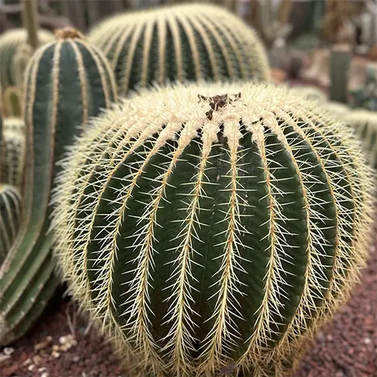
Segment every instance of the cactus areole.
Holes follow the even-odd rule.
[[[320,112],[313,103],[303,101],[286,90],[266,85],[207,84],[156,89],[117,105],[95,121],[93,126],[78,141],[65,160],[55,198],[54,224],[57,251],[63,272],[74,295],[115,343],[127,362],[131,375],[212,376],[230,369],[243,371],[246,376],[285,375],[291,371],[315,330],[344,302],[365,261],[371,223],[371,174],[363,159],[359,145],[348,128]]]

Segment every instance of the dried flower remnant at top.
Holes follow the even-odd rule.
[[[219,108],[223,108],[228,105],[227,104],[240,99],[241,97],[241,93],[238,93],[232,96],[235,98],[229,98],[228,100],[228,95],[226,94],[222,95],[218,95],[210,97],[207,97],[200,94],[198,94],[199,102],[204,101],[208,101],[211,108],[206,114],[208,120],[212,120],[213,116],[213,112],[218,110]]]

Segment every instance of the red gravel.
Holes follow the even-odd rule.
[[[27,337],[13,344],[14,351],[8,359],[0,362],[1,377],[126,377],[127,373],[121,368],[109,345],[104,343],[102,338],[97,335],[93,328],[87,331],[87,323],[82,319],[75,318],[76,309],[64,299],[50,306],[49,312]],[[367,270],[363,271],[362,282],[354,291],[351,299],[347,305],[340,309],[333,322],[319,333],[315,343],[302,361],[300,370],[293,377],[377,377],[377,251],[374,246]],[[73,341],[72,348],[65,350],[57,349],[62,347],[59,338],[70,334],[73,330],[77,344]],[[4,357],[4,350],[0,355],[0,360]]]

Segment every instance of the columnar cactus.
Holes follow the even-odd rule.
[[[55,261],[51,253],[52,234],[48,232],[50,225],[50,195],[54,187],[53,182],[56,174],[60,168],[56,164],[61,158],[66,148],[82,130],[82,124],[87,122],[88,118],[97,115],[101,108],[107,108],[116,97],[116,87],[109,64],[100,52],[82,39],[80,33],[73,29],[57,31],[57,41],[44,46],[37,50],[26,71],[25,84],[25,120],[27,131],[27,156],[23,204],[23,217],[20,231],[0,270],[0,278],[2,282],[2,289],[0,293],[0,344],[6,344],[23,335],[39,315],[52,295],[59,281],[54,272]]]
[[[20,222],[21,210],[21,198],[19,192],[17,188],[13,186],[5,184],[0,184],[0,265],[4,260],[7,253],[10,249],[13,242],[17,234]]]
[[[27,40],[28,36],[25,29],[13,29],[6,32],[0,37],[0,58],[1,62],[0,75],[0,81],[2,89],[5,90],[9,86],[16,86],[20,81],[18,77],[19,73],[19,68],[18,64],[15,64],[15,56],[18,55],[19,51],[25,49],[24,45],[27,45]],[[40,30],[38,33],[39,40],[41,44],[45,44],[54,40],[53,34],[46,30]]]
[[[22,118],[6,118],[3,123],[4,149],[4,159],[2,160],[1,171],[1,182],[5,182],[20,189],[22,185],[25,162],[25,149],[26,145],[25,138],[25,124]]]
[[[123,354],[136,362],[131,372],[147,375],[210,376],[227,371],[243,371],[245,376],[283,376],[293,367],[312,335],[346,299],[365,263],[371,225],[371,172],[364,162],[359,144],[346,126],[321,113],[312,102],[306,102],[285,89],[261,85],[205,84],[155,90],[117,105],[95,121],[94,126],[80,138],[66,158],[54,200],[56,204],[53,227],[56,234],[56,247],[63,273],[73,293]]]
[[[356,133],[362,142],[363,148],[368,160],[371,165],[377,168],[377,112],[375,112],[364,110],[353,110],[343,116],[344,121],[348,123],[355,129]]]
[[[181,5],[135,13],[129,13],[113,17],[105,21],[95,28],[89,35],[89,40],[105,52],[112,65],[120,94],[125,95],[130,89],[134,89],[140,86],[144,87],[154,82],[161,84],[171,81],[219,80],[223,78],[236,79],[252,79],[266,81],[270,78],[268,63],[264,48],[253,30],[244,24],[240,19],[223,9],[210,5],[193,4],[195,5]]]

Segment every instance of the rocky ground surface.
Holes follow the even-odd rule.
[[[95,330],[89,327],[86,321],[77,315],[77,308],[71,303],[64,299],[52,304],[46,315],[27,337],[0,351],[0,377],[127,377],[127,373],[113,354],[111,346],[105,343]],[[331,323],[319,333],[313,346],[301,362],[301,367],[293,377],[377,377],[377,249],[373,247],[367,270],[363,271],[361,283],[356,287],[348,304],[341,308]]]

